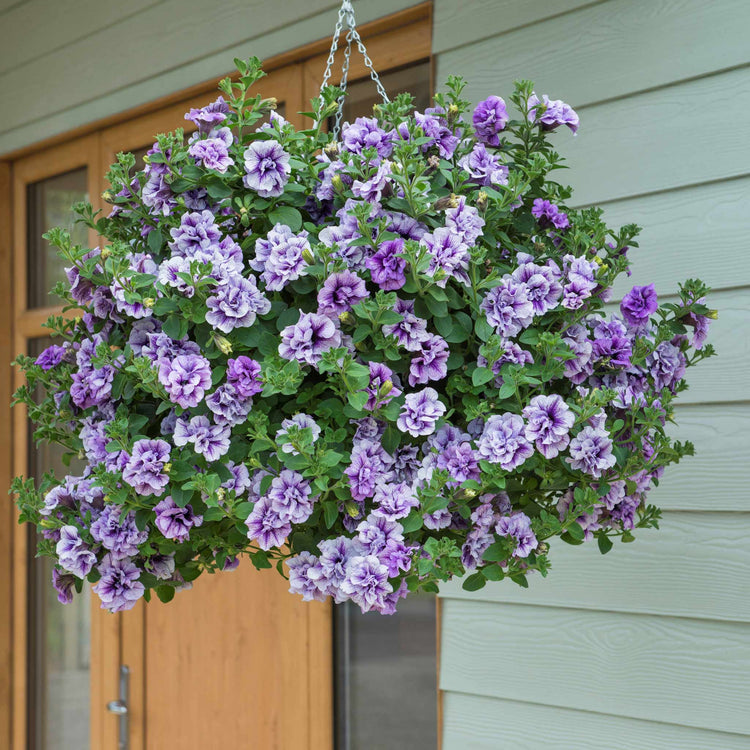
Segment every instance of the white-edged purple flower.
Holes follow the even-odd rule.
[[[231,438],[231,424],[212,424],[207,416],[199,415],[187,421],[183,416],[176,420],[173,436],[174,443],[179,447],[192,443],[196,453],[202,455],[210,462],[217,461],[229,450]]]
[[[497,522],[495,530],[498,535],[506,537],[511,537],[516,543],[516,547],[512,553],[514,557],[521,558],[529,557],[527,556],[538,547],[538,541],[531,527],[531,520],[526,514],[519,512],[508,516],[504,516]]]
[[[573,469],[579,470],[596,478],[600,478],[606,471],[614,466],[616,462],[616,458],[612,452],[613,443],[607,430],[587,425],[570,441],[569,452],[570,457],[567,461]]]
[[[309,552],[303,551],[286,560],[290,586],[288,592],[302,596],[303,601],[325,601],[327,595],[319,588],[320,574],[320,565],[317,557]]]
[[[197,258],[207,258],[212,257],[214,250],[220,243],[222,238],[221,231],[216,224],[214,214],[209,209],[182,214],[180,222],[180,227],[170,229],[172,240],[169,245],[175,255],[190,259]]]
[[[427,270],[428,274],[436,278],[436,284],[444,289],[449,278],[454,278],[458,281],[468,286],[470,283],[467,271],[469,267],[470,255],[468,247],[462,240],[460,234],[448,227],[439,227],[432,232],[424,235],[420,241],[428,250],[430,257],[430,263]]]
[[[128,558],[114,559],[108,555],[102,561],[98,567],[101,577],[93,587],[93,591],[98,595],[101,601],[101,608],[106,609],[113,613],[132,609],[136,603],[143,595],[145,588],[140,579],[141,570]]]
[[[321,433],[321,428],[314,419],[310,415],[303,413],[297,413],[293,417],[282,420],[281,429],[276,433],[275,440],[280,450],[284,453],[295,455],[299,454],[291,441],[299,435],[301,430],[309,429],[311,434],[311,444],[315,443]]]
[[[524,262],[516,268],[510,276],[516,282],[524,283],[526,287],[526,295],[532,304],[535,315],[541,315],[554,308],[559,304],[563,289],[561,282],[561,272],[554,262],[550,261],[548,265],[542,266],[532,262]]]
[[[205,398],[205,402],[213,414],[216,424],[234,426],[245,422],[252,408],[252,400],[242,398],[231,383],[226,383],[217,388]]]
[[[304,313],[300,310],[300,316],[297,322],[284,328],[281,332],[281,342],[278,349],[280,356],[288,360],[296,360],[303,364],[314,366],[318,364],[325,352],[341,346],[342,342],[341,332],[336,322],[328,316],[315,313]]]
[[[528,296],[528,290],[524,283],[518,282],[509,277],[504,277],[499,284],[490,290],[481,303],[480,308],[486,315],[488,323],[495,328],[498,334],[505,338],[515,336],[524,328],[531,324],[534,314],[534,307]]]
[[[229,358],[227,364],[227,382],[233,386],[236,392],[241,399],[249,399],[262,391],[261,370],[260,364],[256,361],[244,355],[240,355],[236,358]]]
[[[509,120],[505,103],[502,98],[493,95],[482,101],[477,105],[472,115],[472,119],[477,139],[490,146],[500,146],[499,132],[503,131]]]
[[[160,383],[164,386],[171,401],[184,408],[196,407],[203,399],[205,392],[211,385],[211,369],[209,361],[204,357],[193,354],[179,355],[172,360],[164,359],[160,362],[158,375]]]
[[[205,316],[206,322],[223,332],[228,333],[238,327],[249,327],[255,322],[256,316],[266,314],[271,308],[271,303],[257,287],[256,281],[254,276],[245,277],[233,276],[222,283],[214,289],[214,293],[206,301],[207,311]]]
[[[620,304],[620,310],[626,322],[635,329],[643,329],[648,323],[650,316],[655,313],[658,308],[658,303],[657,294],[653,283],[645,286],[635,286],[625,295]]]
[[[366,410],[373,411],[385,405],[392,399],[401,395],[402,391],[393,381],[396,377],[391,369],[384,364],[376,361],[370,361],[368,365],[370,376],[370,380],[368,385],[364,390],[368,395],[368,399],[364,407]]]
[[[686,367],[686,359],[679,347],[668,341],[662,341],[646,359],[646,364],[649,374],[653,377],[655,386],[657,390],[668,388],[673,391],[677,384],[683,377]]]
[[[189,541],[190,532],[192,528],[201,526],[203,522],[203,517],[194,513],[191,505],[187,504],[183,507],[177,505],[171,496],[167,496],[154,507],[154,512],[156,516],[155,525],[165,538],[181,542]]]
[[[492,463],[499,463],[504,470],[509,471],[516,468],[525,462],[533,453],[533,446],[525,436],[525,427],[523,419],[519,415],[508,413],[491,416],[485,424],[482,434],[477,442],[477,449],[481,458]]]
[[[545,199],[537,198],[533,201],[531,213],[538,221],[540,228],[548,228],[553,227],[560,230],[568,228],[569,224],[569,220],[567,214],[560,210],[558,206]]]
[[[445,227],[456,234],[461,242],[469,246],[473,246],[482,234],[482,230],[485,224],[485,220],[480,215],[476,208],[467,204],[464,196],[458,197],[458,205],[447,209],[445,213]]]
[[[479,480],[481,476],[476,452],[475,452],[468,441],[457,443],[452,443],[445,447],[437,456],[437,469],[446,470],[454,483],[460,484],[468,480]]]
[[[234,165],[234,161],[229,155],[229,148],[233,143],[234,139],[231,130],[227,127],[223,127],[211,132],[208,138],[193,140],[188,149],[188,153],[196,162],[207,169],[211,169],[223,174],[229,167]]]
[[[399,255],[404,252],[404,241],[401,237],[393,240],[387,240],[381,243],[377,251],[365,260],[365,265],[369,269],[372,281],[385,291],[399,290],[406,282],[405,270],[407,261]]]
[[[362,501],[372,497],[378,484],[390,480],[392,475],[393,458],[385,451],[380,443],[373,440],[363,440],[358,442],[352,447],[350,464],[344,471],[348,479],[351,495],[355,501]]]
[[[148,526],[142,531],[137,528],[135,520],[135,513],[131,511],[123,515],[123,508],[117,505],[107,504],[98,517],[91,525],[90,532],[93,539],[101,544],[110,554],[113,559],[136,556],[139,552],[139,547],[148,539]]]
[[[313,510],[313,503],[309,482],[298,472],[284,468],[278,476],[274,477],[267,493],[267,497],[271,504],[271,508],[277,513],[281,522],[303,523],[308,519]]]
[[[160,495],[170,480],[163,467],[170,461],[170,445],[165,441],[160,439],[154,440],[142,439],[135,442],[130,456],[122,471],[122,477],[125,482],[135,489],[138,494],[146,496],[151,495]]]
[[[394,133],[383,129],[375,118],[360,117],[355,119],[354,123],[345,123],[341,132],[341,137],[344,148],[353,153],[362,154],[363,150],[370,148],[375,148],[378,156],[385,159],[392,153],[393,147]]]
[[[566,125],[575,135],[579,126],[579,116],[572,107],[561,100],[550,100],[546,93],[541,99],[533,92],[528,101],[528,110],[527,117],[529,121],[537,124],[544,130],[553,130],[562,125]]]
[[[479,142],[475,144],[471,152],[459,160],[459,165],[470,177],[471,181],[485,187],[504,185],[508,183],[509,168],[501,164],[498,157],[488,151],[484,143]]]
[[[312,251],[308,238],[308,232],[304,230],[295,235],[288,226],[278,223],[267,233],[266,238],[259,238],[255,244],[255,258],[249,262],[250,267],[260,273],[267,290],[280,291],[290,282],[306,275],[307,262],[304,256]]]
[[[365,612],[380,608],[384,605],[385,597],[393,591],[392,587],[388,581],[389,573],[388,568],[374,555],[363,555],[352,558],[347,566],[346,575],[340,586],[341,590]]]
[[[415,356],[411,359],[408,380],[410,385],[422,384],[443,379],[447,374],[447,362],[450,355],[448,344],[443,338],[436,334],[428,334],[419,344],[419,348]]]
[[[56,545],[56,552],[59,564],[62,568],[80,579],[84,579],[91,570],[97,559],[95,554],[90,550],[88,546],[80,537],[78,528],[72,525],[65,525],[60,530],[60,537]]]
[[[347,311],[369,296],[364,280],[351,271],[345,270],[330,275],[323,284],[317,295],[318,307],[318,312],[324,314],[337,314]]]
[[[247,535],[251,540],[256,541],[261,549],[266,550],[282,546],[291,532],[291,524],[281,519],[278,512],[273,508],[271,500],[267,497],[262,497],[256,502],[252,511],[245,522],[248,529]]]
[[[381,516],[390,521],[395,521],[409,515],[411,509],[419,506],[419,501],[410,485],[405,482],[391,483],[384,482],[376,486],[373,501],[375,505],[372,514],[376,516]]]
[[[259,196],[264,198],[281,196],[291,173],[290,156],[276,140],[261,140],[252,142],[244,152],[244,162],[245,174],[243,178],[244,186],[257,192]]]
[[[209,133],[219,125],[226,120],[230,108],[221,95],[214,102],[201,108],[191,108],[189,112],[185,114],[184,119],[192,121],[198,128],[200,133]]]
[[[439,399],[437,391],[429,386],[419,391],[405,395],[405,401],[397,421],[398,429],[403,432],[407,432],[414,437],[429,435],[434,432],[437,421],[446,411],[446,407]]]
[[[374,173],[366,180],[362,181],[358,180],[354,180],[351,189],[353,195],[361,200],[369,202],[379,202],[382,198],[384,191],[387,195],[390,191],[391,163],[387,160],[383,160],[377,167]]]
[[[560,452],[566,448],[570,440],[569,432],[575,421],[574,415],[560,395],[536,395],[523,410],[523,416],[526,420],[525,436],[530,441],[535,443],[537,450],[548,459],[555,458]]]
[[[427,321],[414,315],[414,300],[403,300],[398,298],[393,310],[402,316],[402,320],[397,323],[382,325],[382,333],[387,336],[394,336],[400,345],[408,351],[420,351],[421,343],[429,337],[427,330]]]

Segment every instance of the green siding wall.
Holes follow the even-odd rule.
[[[533,0],[435,0],[433,45],[439,82],[452,72],[470,80],[469,96],[476,100],[491,93],[508,94],[516,77],[533,78],[539,91],[567,100],[579,110],[583,124],[577,138],[559,132],[557,142],[573,168],[568,174],[579,204],[603,203],[612,224],[636,222],[644,226],[640,249],[634,251],[633,284],[655,280],[660,294],[670,293],[682,277],[699,275],[717,289],[710,302],[721,311],[711,337],[721,356],[690,373],[691,389],[681,397],[675,434],[694,441],[699,455],[670,471],[652,496],[665,510],[661,532],[649,532],[601,557],[595,548],[554,548],[554,573],[523,590],[501,582],[469,596],[455,583],[443,589],[441,686],[444,691],[443,750],[602,750],[735,750],[750,747],[750,489],[750,252],[750,142],[746,131],[750,106],[750,4],[745,0]],[[330,34],[337,0],[227,0],[213,4],[195,0],[0,0],[0,154],[227,72],[232,56],[273,55]],[[355,0],[358,18],[364,22],[416,3],[405,0]]]
[[[710,303],[721,311],[711,337],[721,356],[689,373],[690,390],[681,396],[674,434],[694,441],[699,455],[670,470],[651,497],[665,509],[661,530],[642,533],[633,545],[619,545],[605,558],[594,548],[554,547],[551,577],[532,581],[528,591],[501,582],[469,595],[455,583],[443,588],[441,687],[444,691],[444,750],[476,749],[621,750],[728,750],[750,747],[750,604],[750,492],[748,482],[750,451],[750,147],[742,114],[750,104],[749,4],[743,0],[611,0],[584,4],[575,2],[517,3],[504,0],[472,0],[459,4],[437,1],[435,25],[439,82],[451,71],[467,77],[471,99],[508,92],[515,77],[534,79],[537,90],[568,101],[579,110],[582,126],[576,139],[560,132],[556,141],[573,168],[564,177],[573,184],[578,205],[601,204],[614,225],[635,221],[644,227],[640,248],[633,251],[633,277],[615,290],[620,295],[632,284],[654,280],[661,295],[673,292],[682,278],[699,275],[716,289]]]

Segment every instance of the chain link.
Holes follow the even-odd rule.
[[[346,91],[351,56],[352,42],[355,42],[380,96],[386,104],[390,101],[388,96],[356,27],[354,12],[351,0],[343,0],[339,10],[321,87],[321,92],[328,85],[331,78],[340,36],[345,28],[347,29],[341,80],[339,87],[342,91]],[[344,94],[339,99],[335,119],[333,133],[335,140],[339,136],[343,111]]]

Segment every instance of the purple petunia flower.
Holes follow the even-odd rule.
[[[156,515],[155,525],[165,538],[181,542],[189,541],[191,528],[202,526],[203,517],[194,513],[191,505],[187,504],[183,507],[177,505],[171,496],[167,496],[153,508]]]
[[[501,164],[498,157],[490,153],[482,142],[475,144],[471,152],[459,160],[459,165],[470,177],[471,181],[485,187],[507,185],[509,172],[508,167]]]
[[[213,462],[225,455],[229,449],[231,436],[231,426],[227,424],[212,424],[208,417],[199,414],[188,421],[183,417],[176,420],[173,438],[175,444],[179,447],[192,443],[196,452],[202,455],[209,461]]]
[[[383,325],[382,330],[384,335],[395,337],[400,345],[409,351],[420,351],[421,343],[429,337],[427,330],[427,321],[414,315],[414,300],[397,299],[394,310],[403,317],[399,323]]]
[[[214,419],[217,425],[225,425],[234,426],[245,422],[252,407],[252,400],[240,397],[233,385],[227,383],[217,388],[204,401],[214,415]]]
[[[399,255],[404,251],[404,240],[398,237],[397,239],[384,241],[379,247],[376,253],[366,259],[365,263],[370,272],[372,281],[382,289],[388,291],[400,289],[406,282],[405,270],[407,261]]]
[[[256,281],[254,276],[245,277],[235,276],[228,279],[215,288],[213,295],[206,300],[207,311],[205,316],[206,322],[223,332],[228,333],[238,327],[249,327],[255,322],[257,315],[266,314],[271,308],[271,303],[257,287]]]
[[[73,598],[73,591],[75,583],[75,576],[67,573],[62,573],[58,567],[54,567],[52,573],[52,580],[53,586],[57,593],[57,599],[62,604],[68,604],[72,602]]]
[[[91,524],[90,531],[93,538],[109,551],[112,559],[118,559],[126,557],[132,557],[138,554],[140,545],[144,543],[148,537],[148,526],[142,531],[137,528],[135,521],[135,513],[131,511],[124,515],[122,506],[108,504],[96,520]]]
[[[517,335],[521,330],[532,323],[534,312],[533,304],[528,296],[528,290],[525,284],[516,281],[509,277],[504,277],[499,284],[490,290],[481,303],[480,308],[486,315],[488,323],[494,327],[500,336],[507,338]]]
[[[259,196],[264,198],[281,196],[291,173],[290,156],[276,140],[253,141],[244,152],[244,160],[245,174],[243,178],[244,186],[257,192]]]
[[[363,440],[355,444],[351,452],[351,459],[350,464],[345,470],[352,496],[355,501],[362,501],[373,496],[375,489],[379,482],[388,481],[391,477],[391,468],[394,460],[383,448],[380,443],[370,440]]]
[[[414,437],[429,435],[434,432],[436,423],[446,411],[446,407],[439,399],[437,391],[431,387],[427,387],[418,392],[407,394],[400,414],[397,421],[398,428],[403,432],[407,432]]]
[[[215,218],[212,212],[208,210],[204,210],[182,214],[180,226],[170,230],[172,241],[168,244],[174,254],[189,259],[207,259],[213,256],[214,249],[219,245],[222,239],[221,231],[215,222]]]
[[[537,198],[533,201],[531,213],[538,221],[540,228],[548,228],[553,227],[561,230],[566,229],[569,225],[569,220],[567,214],[560,210],[558,206],[545,199]]]
[[[573,108],[561,100],[550,100],[546,94],[542,96],[542,101],[533,92],[528,101],[528,110],[527,117],[529,121],[539,124],[543,130],[553,130],[562,125],[566,125],[575,135],[579,126],[579,117]],[[539,115],[540,104],[546,109]]]
[[[234,139],[231,130],[227,127],[223,127],[211,132],[210,137],[193,141],[189,147],[188,152],[198,164],[223,174],[229,167],[234,165],[234,161],[229,155],[229,148],[233,143]]]
[[[573,469],[582,471],[596,478],[601,477],[603,473],[615,465],[616,459],[612,452],[612,442],[607,430],[596,428],[587,424],[572,440],[569,447],[570,457],[567,461]]]
[[[364,280],[349,270],[331,274],[326,280],[318,293],[317,299],[318,303],[318,312],[325,314],[338,314],[349,310],[361,301],[369,296]]]
[[[291,441],[302,429],[309,429],[311,432],[311,443],[315,443],[322,430],[315,420],[310,415],[303,413],[298,413],[291,418],[282,420],[281,429],[276,433],[275,440],[280,450],[284,453],[295,455],[299,454]]]
[[[288,326],[281,331],[281,343],[278,349],[280,356],[290,361],[295,359],[301,363],[316,366],[326,351],[341,346],[342,342],[341,332],[336,323],[330,317],[314,313],[303,313],[301,310],[299,320],[295,324]]]
[[[164,386],[171,401],[184,408],[196,407],[203,399],[205,392],[211,385],[211,369],[209,361],[201,356],[193,354],[185,355],[179,355],[172,360],[165,359],[161,361],[158,375],[160,383]]]
[[[139,495],[160,495],[169,481],[169,477],[164,471],[164,467],[170,460],[170,445],[165,441],[160,439],[154,440],[142,439],[135,442],[130,456],[122,472],[123,480],[135,489]]]
[[[89,548],[80,537],[78,529],[72,525],[65,525],[60,530],[60,538],[56,545],[56,552],[59,564],[62,568],[80,579],[84,579],[91,570],[96,561],[96,556]]]
[[[256,541],[261,549],[266,550],[276,547],[282,547],[291,531],[291,524],[281,519],[278,512],[272,506],[271,500],[267,497],[262,497],[256,502],[252,511],[246,520],[248,530],[247,535],[251,540]]]
[[[342,129],[341,137],[344,148],[353,153],[362,154],[363,150],[370,148],[375,148],[378,156],[385,159],[392,154],[394,136],[393,132],[382,129],[376,119],[372,118],[358,117],[352,124],[346,123]]]
[[[482,234],[482,230],[485,224],[485,220],[480,216],[478,210],[474,207],[466,204],[466,200],[464,196],[458,197],[458,205],[447,209],[445,213],[446,217],[445,224],[447,228],[456,234],[461,242],[469,246],[473,246],[477,240]]]
[[[61,363],[67,351],[65,347],[57,345],[51,345],[41,352],[41,354],[35,359],[35,364],[41,367],[43,370],[48,371]]]
[[[309,483],[302,475],[295,471],[283,469],[278,476],[273,478],[267,496],[272,508],[278,515],[281,522],[304,523],[313,512],[313,501],[310,496],[311,492]]]
[[[646,365],[650,374],[653,378],[657,391],[667,387],[674,392],[674,388],[684,375],[686,367],[686,360],[684,355],[677,346],[670,342],[662,341],[646,359]]]
[[[129,558],[116,559],[106,556],[98,568],[101,575],[99,581],[93,586],[93,590],[99,597],[101,601],[101,607],[113,613],[132,609],[136,603],[143,595],[145,588],[139,579],[141,571]]]
[[[528,440],[535,443],[537,450],[548,459],[556,457],[568,444],[570,440],[568,433],[575,421],[574,415],[560,395],[552,394],[535,396],[523,410],[523,416],[527,422],[525,430],[525,435]]]
[[[269,290],[280,291],[290,282],[306,275],[307,262],[303,255],[311,252],[307,231],[303,231],[295,235],[288,226],[278,223],[268,233],[265,238],[259,238],[255,244],[255,258],[248,263],[253,269],[261,273],[261,279]]]
[[[289,573],[289,592],[301,595],[304,601],[322,601],[326,600],[326,594],[319,588],[320,568],[318,558],[310,552],[303,551],[298,554],[289,558],[286,562]]]
[[[437,334],[428,334],[420,343],[418,353],[411,359],[408,380],[410,385],[422,384],[432,381],[442,380],[447,374],[447,362],[450,354],[447,342]]]
[[[375,555],[364,555],[351,558],[347,568],[346,577],[341,584],[341,590],[365,612],[380,608],[384,605],[386,596],[392,592],[392,587],[388,582],[389,570]]]
[[[373,411],[383,406],[403,393],[394,383],[394,372],[384,364],[372,360],[368,364],[370,375],[369,385],[364,390],[368,395],[368,399],[364,407],[366,410]]]
[[[221,95],[216,101],[202,108],[192,108],[183,118],[192,121],[198,128],[200,133],[208,133],[213,130],[216,126],[225,121],[229,112],[229,107]]]
[[[437,457],[437,468],[447,471],[454,483],[460,484],[468,480],[480,480],[480,471],[476,453],[469,442],[464,441],[459,443],[450,443]]]
[[[526,514],[519,512],[512,515],[503,517],[497,522],[495,530],[498,535],[513,538],[516,543],[516,547],[512,553],[514,557],[521,558],[527,557],[530,553],[538,547],[538,541],[531,527],[531,520]]]
[[[500,415],[492,415],[485,424],[482,434],[477,442],[477,449],[481,458],[493,463],[499,463],[504,470],[509,471],[516,468],[525,462],[533,453],[533,447],[525,436],[525,426],[522,418],[518,415],[507,413]]]
[[[599,322],[594,331],[593,354],[597,359],[606,360],[616,367],[627,367],[631,366],[632,342],[627,330],[621,321],[615,319]]]
[[[381,516],[391,522],[408,516],[412,508],[418,507],[420,503],[413,490],[406,482],[388,483],[377,484],[373,499],[375,506],[372,512],[374,516]]]
[[[391,191],[390,179],[392,172],[390,161],[385,160],[380,163],[372,176],[368,179],[364,181],[354,180],[351,189],[353,195],[363,201],[372,202],[379,202],[385,193],[387,196]]]
[[[511,275],[511,279],[526,284],[526,295],[532,304],[535,315],[541,315],[554,308],[559,304],[563,289],[561,282],[561,272],[553,260],[546,265],[542,266],[532,262],[525,262],[518,266]]]
[[[262,391],[261,370],[260,364],[256,361],[244,355],[241,355],[236,358],[229,358],[227,364],[227,382],[233,386],[236,392],[241,399],[248,399]]]
[[[504,129],[509,119],[504,99],[493,95],[479,103],[473,113],[472,120],[477,138],[481,142],[495,147],[500,145],[499,133]]]
[[[635,328],[640,329],[646,326],[651,315],[656,312],[658,307],[657,294],[653,283],[646,286],[634,286],[624,297],[620,304],[620,309],[624,318],[629,325]]]
[[[469,267],[470,255],[468,247],[461,239],[461,235],[455,232],[455,230],[447,227],[439,227],[432,233],[425,234],[420,241],[428,250],[430,257],[430,264],[427,270],[428,274],[436,278],[436,284],[444,289],[449,278],[453,278],[468,286],[470,283],[467,271]]]

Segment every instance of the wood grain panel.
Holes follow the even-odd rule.
[[[443,620],[441,689],[503,698],[510,690],[516,695],[532,696],[541,704],[679,724],[726,732],[750,734],[750,715],[744,686],[750,665],[750,642],[745,624],[627,614],[558,609],[443,599]]]
[[[536,575],[529,578],[529,589],[523,589],[508,581],[491,583],[476,593],[465,592],[458,581],[442,585],[442,597],[498,602],[679,616],[750,623],[750,550],[744,541],[750,536],[750,513],[690,513],[666,512],[659,529],[638,531],[636,542],[628,544],[616,543],[614,549],[605,556],[600,555],[595,541],[575,548],[557,540],[551,546],[552,570],[546,579]]]
[[[526,0],[468,0],[462,3],[457,3],[450,0],[437,0],[435,4],[434,40],[433,47],[434,54],[444,54],[448,51],[473,43],[471,48],[478,48],[477,42],[494,35],[508,34],[509,31],[534,24],[584,6],[592,4],[592,0],[547,0],[543,3],[533,3]]]
[[[737,21],[747,16],[746,0],[723,0],[719,3],[706,3],[701,0],[613,0],[586,6],[576,11],[441,54],[439,58],[440,82],[450,72],[464,75],[469,81],[469,94],[478,99],[492,93],[510,93],[515,78],[533,79],[538,89],[579,107],[744,64],[750,61],[750,47],[747,43],[745,24]],[[486,2],[482,13],[475,14],[472,7],[478,3],[451,4],[450,12],[436,6],[436,39],[451,37],[459,29],[459,39],[473,33],[476,39],[487,37],[495,26],[507,27],[501,3]],[[527,3],[526,13],[540,16],[554,12],[559,3]],[[451,24],[446,31],[440,32],[445,23]],[[487,16],[494,16],[496,20],[487,22]],[[690,50],[689,54],[681,54],[678,50]]]
[[[605,750],[737,750],[747,750],[748,738],[742,735],[708,731],[664,723],[640,721],[611,715],[565,709],[517,701],[496,699],[459,693],[448,692],[444,696],[445,717],[443,739],[443,750],[537,750]]]
[[[156,4],[160,0],[129,0],[128,5],[97,0],[57,0],[54,5],[38,2],[23,3],[3,14],[0,21],[0,74],[10,69],[18,68],[28,62],[74,44],[78,40],[137,13]]]
[[[312,715],[312,695],[330,688],[330,668],[311,675],[308,653],[311,648],[331,649],[324,634],[318,628],[316,645],[309,642],[309,617],[326,613],[287,593],[288,583],[273,570],[257,572],[245,560],[238,570],[199,579],[191,592],[179,593],[168,606],[154,601],[146,608],[146,709],[147,747],[207,748],[220,747],[254,747],[272,750],[311,747],[311,722],[330,723],[330,715]],[[179,720],[165,708],[165,696],[178,696]]]
[[[750,255],[748,251],[747,218],[750,214],[750,179],[744,178],[618,201],[605,205],[605,218],[613,228],[634,222],[644,228],[639,238],[640,247],[630,251],[633,274],[630,278],[623,276],[614,287],[617,300],[635,284],[654,283],[659,294],[673,294],[681,277],[699,277],[714,289],[750,286]],[[719,248],[722,262],[716,260]]]

